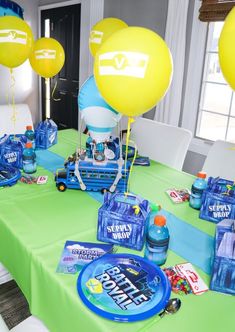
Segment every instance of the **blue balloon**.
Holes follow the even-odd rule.
[[[23,11],[22,7],[21,7],[16,3],[12,1],[8,0],[0,0],[0,17],[3,16],[15,16],[20,18],[23,19]]]
[[[96,85],[95,80],[93,75],[82,85],[78,97],[78,104],[82,117],[85,122],[91,136],[96,142],[102,142],[109,139],[111,133],[113,129],[117,124],[121,117],[121,115],[110,106],[106,102],[101,95]]]
[[[92,106],[96,106],[103,107],[108,109],[116,114],[118,114],[119,113],[112,108],[112,107],[107,104],[101,95],[96,85],[95,80],[93,74],[92,76],[88,78],[82,86],[79,93],[78,98],[78,103],[80,111],[81,111],[86,108]]]

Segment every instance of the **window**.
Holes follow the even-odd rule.
[[[190,151],[204,155],[207,155],[213,141],[220,139],[235,142],[235,98],[232,90],[225,81],[220,70],[218,58],[218,41],[223,24],[223,21],[203,22],[198,19],[199,10],[202,2],[196,0],[192,9],[191,7],[192,23],[192,30],[188,32],[188,40],[190,41],[187,46],[188,58],[188,63],[186,62],[184,99],[182,106],[183,109],[180,124],[185,128],[191,130],[194,136],[189,147]]]
[[[196,137],[213,141],[218,139],[231,141],[235,142],[235,102],[234,93],[224,79],[220,68],[218,54],[218,43],[220,34],[224,23],[222,22],[211,22],[209,25],[204,62],[204,67],[199,103],[199,108],[195,135]]]

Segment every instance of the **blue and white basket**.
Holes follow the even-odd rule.
[[[146,227],[150,211],[149,202],[137,196],[130,194],[126,195],[121,193],[109,194],[111,193],[105,193],[104,202],[98,213],[98,226],[97,239],[101,241],[115,244],[137,250],[142,250],[145,241]]]
[[[216,223],[217,223],[225,219],[235,219],[235,189],[234,182],[220,178],[216,178],[210,177],[208,180],[208,185],[207,189],[203,192],[202,201],[202,205],[200,211],[200,218]]]

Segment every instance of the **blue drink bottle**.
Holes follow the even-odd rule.
[[[161,215],[157,215],[154,219],[154,224],[150,226],[148,231],[147,234],[146,240],[145,257],[146,258],[150,260],[154,263],[158,265],[162,265],[166,262],[167,254],[168,247],[170,238],[168,229],[166,225],[166,219],[165,217]]]
[[[35,134],[33,130],[31,125],[27,126],[26,127],[25,135],[27,138],[27,142],[31,142],[32,144],[32,148],[35,149]]]
[[[197,173],[197,177],[192,186],[191,191],[190,199],[189,204],[192,208],[200,210],[202,203],[202,195],[204,190],[206,189],[207,185],[206,177],[206,173],[202,172]]]
[[[32,143],[30,142],[29,142],[25,144],[25,147],[23,151],[23,158],[22,156],[23,162],[23,171],[26,173],[30,174],[36,172],[37,165],[36,164],[36,155],[32,147]]]

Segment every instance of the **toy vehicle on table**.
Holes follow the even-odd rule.
[[[82,161],[78,160],[74,162],[69,162],[65,168],[57,171],[56,177],[55,179],[57,187],[59,191],[65,191],[67,188],[72,189],[78,189],[92,191],[104,191],[106,190],[112,192],[116,191],[125,192],[129,175],[129,162],[125,172],[123,160],[119,161],[108,161],[106,165],[94,165],[92,161]]]

